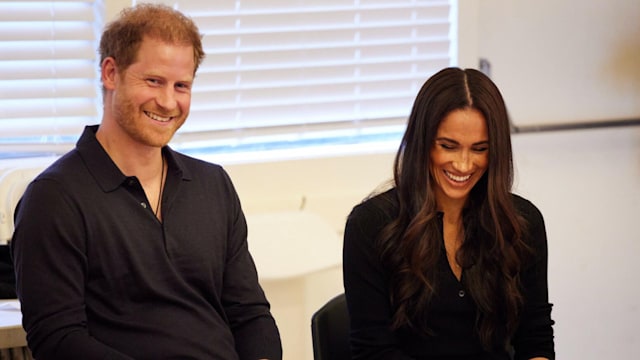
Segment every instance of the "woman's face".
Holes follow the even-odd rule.
[[[440,124],[433,144],[430,153],[431,166],[430,173],[434,182],[434,190],[439,207],[448,204],[464,204],[472,189],[483,175],[488,167],[489,159],[489,142],[487,126],[485,118],[478,110],[471,108],[453,110],[444,118]]]

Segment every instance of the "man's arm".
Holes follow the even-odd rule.
[[[94,358],[131,359],[89,336],[86,326],[87,321],[84,306],[84,287],[87,268],[87,264],[81,215],[63,187],[57,181],[42,179],[31,184],[26,191],[15,212],[15,229],[11,245],[16,275],[16,288],[23,316],[23,325],[27,333],[28,344],[36,358],[54,359],[63,358]]]
[[[270,311],[270,306],[258,281],[258,276],[254,262],[248,250],[246,221],[237,196],[230,179],[225,173],[226,191],[230,199],[228,213],[230,217],[227,256],[224,272],[224,286],[222,292],[222,300],[236,343],[236,350],[241,360],[250,360],[263,359],[278,360],[282,359],[282,352],[280,336],[274,319]]]

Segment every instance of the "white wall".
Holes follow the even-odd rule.
[[[461,25],[465,51],[469,52],[472,67],[478,65],[470,49],[476,48],[478,57],[486,58],[492,64],[492,77],[504,92],[514,122],[517,126],[640,118],[640,1],[634,0],[481,0],[460,0],[463,12],[476,14],[475,23],[468,21]]]
[[[231,177],[242,201],[244,210],[249,220],[256,214],[304,210],[319,215],[336,231],[338,239],[342,240],[342,230],[350,209],[376,187],[390,177],[393,153],[267,162],[263,163],[229,165],[225,166]],[[285,360],[312,360],[310,321],[312,314],[324,303],[337,294],[343,292],[341,266],[337,265],[305,276],[292,275],[281,280],[260,281],[272,305],[272,311],[281,331]],[[306,251],[297,253],[286,246],[282,246],[277,251],[288,253],[292,259],[317,255]],[[254,232],[249,226],[249,241],[277,242]],[[256,261],[271,266],[275,266],[261,253],[253,253]],[[306,241],[313,236],[314,229],[308,229],[309,234],[300,231],[299,241]],[[340,262],[340,254],[336,254],[338,258],[333,257],[326,262]],[[326,246],[333,247],[332,238],[326,237]],[[272,261],[279,261],[274,256]]]
[[[550,248],[550,297],[555,305],[553,315],[556,321],[556,347],[559,359],[636,359],[640,351],[640,336],[636,328],[640,320],[640,280],[634,265],[636,254],[640,254],[640,238],[637,225],[640,213],[640,127],[622,127],[608,129],[519,134],[513,137],[517,174],[516,190],[538,205],[545,216]],[[460,17],[465,24],[460,30],[460,66],[476,68],[480,55],[492,61],[494,78],[503,91],[515,120],[528,124],[541,122],[598,120],[640,116],[640,53],[638,27],[640,16],[636,0],[570,0],[558,1],[460,0]],[[299,209],[303,202],[305,209],[320,214],[341,234],[348,211],[375,187],[389,178],[393,157],[392,153],[373,153],[365,155],[227,165],[248,214]],[[342,289],[339,269],[331,269],[323,274],[314,274],[304,282],[300,278],[287,283],[269,283],[264,286],[274,304],[274,313],[285,332],[285,359],[295,359],[301,352],[310,357],[308,313]],[[631,29],[629,36],[612,36],[611,31],[620,28]],[[105,0],[110,13],[121,4],[123,0]],[[601,15],[613,21],[614,27],[605,27],[596,18]]]
[[[556,348],[559,359],[635,359],[640,350],[640,334],[636,330],[640,317],[640,283],[635,260],[640,251],[640,236],[637,229],[640,210],[640,127],[617,128],[513,135],[516,170],[516,191],[533,201],[542,211],[546,220],[550,254],[549,267],[550,297],[554,305],[553,316],[556,321]],[[353,205],[390,176],[392,154],[374,154],[365,156],[283,161],[258,164],[230,165],[226,167],[235,183],[247,213],[298,209],[302,197],[306,197],[306,209],[318,213],[333,225],[338,233],[342,231],[345,218]],[[315,292],[324,291],[319,298],[308,300],[318,305],[342,290],[338,271],[324,277],[315,277]],[[280,322],[287,324],[295,321],[304,326],[300,331],[307,332],[308,319],[280,318]],[[301,351],[292,347],[289,351]],[[267,294],[272,287],[266,286]]]
[[[555,303],[554,316],[556,321],[557,351],[560,359],[636,359],[640,351],[640,335],[636,329],[640,318],[640,283],[636,265],[637,255],[640,251],[640,235],[637,224],[640,217],[640,127],[612,129],[521,135],[514,138],[519,180],[518,191],[536,202],[546,217],[550,256],[549,273],[551,299]]]
[[[640,318],[640,280],[635,268],[636,254],[640,254],[640,236],[636,226],[640,216],[640,127],[628,127],[519,134],[513,136],[517,178],[515,190],[538,205],[546,219],[550,253],[549,274],[551,300],[554,304],[553,316],[556,321],[556,349],[559,359],[636,359],[640,350],[640,334],[635,330]],[[588,0],[554,1],[460,0],[460,17],[464,24],[460,30],[459,64],[463,67],[477,67],[479,56],[491,60],[493,77],[503,91],[514,119],[518,125],[640,118],[640,52],[638,29],[640,14],[638,2],[623,0],[606,1]],[[374,154],[227,166],[248,213],[298,208],[304,196],[306,209],[319,213],[341,233],[349,210],[379,184],[390,178],[393,153]],[[340,291],[336,272],[324,285],[326,294]],[[605,29],[601,21],[589,21],[589,17],[603,15],[613,28]],[[616,37],[610,31],[629,28],[631,33]],[[319,304],[326,298],[314,299]],[[285,358],[288,343],[285,338]]]

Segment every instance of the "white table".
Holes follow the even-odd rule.
[[[247,213],[248,237],[248,245],[255,262],[261,284],[271,305],[271,311],[277,322],[286,359],[305,360],[313,360],[310,320],[314,312],[329,299],[343,291],[341,266],[342,258],[342,239],[338,232],[324,218],[310,211],[302,210],[266,213]]]
[[[255,262],[260,280],[281,280],[299,277],[342,264],[342,240],[338,233],[322,218],[316,214],[306,211],[289,211],[246,215],[248,230],[248,245]]]
[[[21,324],[22,316],[20,309],[20,303],[16,300],[0,300],[0,349],[5,349],[9,348],[22,347],[26,346],[26,334]]]

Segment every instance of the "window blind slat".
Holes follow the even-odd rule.
[[[90,23],[82,22],[32,22],[24,21],[20,22],[16,21],[9,21],[5,22],[0,22],[0,41],[29,41],[48,40],[52,41],[69,40],[78,40],[82,39],[91,41],[96,38],[93,27]]]
[[[63,59],[86,59],[93,60],[96,56],[96,51],[92,46],[95,42],[82,39],[74,40],[34,41],[30,42],[16,41],[8,41],[0,42],[0,61],[11,60],[50,59],[50,60]]]
[[[229,13],[236,13],[240,12],[246,14],[293,13],[297,14],[309,12],[334,11],[357,8],[366,9],[382,9],[405,8],[411,9],[431,7],[440,7],[447,6],[451,3],[446,0],[398,0],[394,1],[386,0],[354,0],[350,1],[340,0],[308,0],[295,2],[290,0],[270,0],[267,2],[260,0],[222,1],[212,2],[208,0],[166,0],[162,1],[156,0],[155,3],[164,3],[168,5],[173,5],[184,12],[192,14],[198,14],[214,12]]]
[[[305,126],[310,124],[348,121],[357,122],[365,122],[369,119],[387,119],[396,117],[394,109],[410,107],[412,102],[406,94],[395,94],[395,96],[380,98],[365,99],[359,98],[359,103],[354,103],[354,98],[326,99],[317,99],[314,103],[294,104],[263,104],[262,106],[242,107],[203,111],[191,114],[189,119],[183,127],[187,130],[182,133],[206,131],[213,131],[226,130],[240,132],[244,129],[266,128],[287,125],[296,125],[300,128],[301,124],[295,121],[301,114],[305,114]],[[351,113],[355,104],[362,109],[356,116],[345,117],[343,113]],[[224,118],[225,122],[210,120]],[[230,126],[229,122],[236,126]]]
[[[6,81],[0,82],[0,99],[33,99],[50,98],[54,99],[59,98],[81,98],[90,95],[97,97],[94,80],[62,79],[47,79],[45,80],[28,80]]]
[[[362,9],[350,11],[323,13],[319,12],[295,14],[287,13],[244,15],[240,13],[227,15],[215,14],[211,15],[193,16],[195,21],[206,24],[200,29],[204,34],[217,33],[229,33],[242,35],[257,32],[261,29],[270,32],[308,31],[336,29],[370,28],[374,27],[378,28],[401,25],[406,26],[414,26],[414,25],[446,22],[446,17],[432,16],[435,15],[424,10],[422,15],[414,11],[398,11],[389,13],[389,9],[373,10],[361,17]],[[432,9],[428,11],[446,12],[445,9]],[[292,19],[292,15],[297,17]]]
[[[409,60],[417,63],[434,57],[448,59],[449,43],[439,39],[432,41],[425,41],[417,46],[411,43],[399,43],[377,44],[370,46],[361,46],[356,49],[349,47],[338,47],[318,49],[273,50],[255,51],[239,54],[214,54],[202,64],[203,69],[197,74],[212,72],[222,73],[228,71],[267,71],[271,69],[294,68],[315,68],[319,66],[340,66],[346,64],[358,64],[387,63],[393,60]]]
[[[31,118],[38,117],[49,118],[73,116],[88,116],[95,115],[97,105],[95,99],[88,97],[64,98],[56,97],[54,98],[18,99],[0,100],[0,117],[5,121],[4,119],[19,118]]]
[[[300,2],[285,0],[247,0],[225,1],[195,0],[156,0],[180,10],[193,18],[203,34],[203,43],[207,56],[200,68],[194,85],[190,118],[176,135],[175,142],[186,148],[219,146],[211,143],[232,145],[285,140],[318,139],[324,136],[396,133],[403,124],[418,89],[429,76],[441,68],[452,64],[452,0],[307,0]],[[14,139],[60,143],[78,136],[84,124],[97,122],[101,99],[96,49],[102,27],[101,0],[43,1],[0,1],[0,130],[2,134],[13,133]]]
[[[4,0],[0,2],[0,21],[18,21],[22,22],[45,21],[73,21],[90,22],[94,21],[94,6],[95,0],[89,0],[83,1],[79,0],[55,1],[48,0],[28,1],[6,1]]]
[[[330,66],[315,66],[311,68],[303,68],[285,67],[233,73],[229,72],[217,73],[212,72],[198,77],[197,81],[204,82],[208,80],[214,82],[206,86],[202,85],[195,94],[212,90],[233,91],[243,89],[258,89],[262,91],[267,91],[271,88],[278,88],[283,86],[298,87],[324,83],[349,83],[355,85],[359,83],[365,84],[378,79],[415,79],[424,80],[424,75],[448,65],[448,61],[437,57],[432,58],[422,57],[422,64],[417,65],[413,62],[390,58],[385,61],[355,65],[351,63],[341,63]],[[393,71],[389,71],[389,67],[393,67]]]
[[[232,99],[239,93],[243,104],[251,106],[255,103],[263,102],[272,103],[290,103],[295,101],[304,102],[312,102],[319,98],[328,98],[350,96],[354,95],[354,88],[359,86],[358,90],[368,96],[377,96],[376,88],[383,88],[387,92],[396,90],[402,92],[415,90],[411,81],[417,78],[406,76],[381,75],[376,77],[371,76],[362,81],[346,80],[332,81],[330,78],[324,81],[318,79],[314,82],[306,81],[301,89],[300,83],[281,83],[276,86],[264,87],[257,86],[251,87],[244,87],[240,90],[230,89],[215,89],[205,92],[200,92],[194,95],[192,109],[198,109],[229,105],[233,105]],[[266,91],[270,94],[265,95]]]
[[[445,0],[375,0],[346,2],[342,0],[308,0],[304,2],[245,0],[233,2],[214,2],[190,0],[163,1],[185,12],[195,20],[203,34],[203,45],[208,56],[200,68],[194,86],[190,118],[179,132],[186,133],[204,131],[227,131],[239,133],[246,127],[264,129],[297,126],[304,132],[305,125],[349,120],[356,124],[385,117],[406,118],[418,88],[433,73],[443,67],[451,65],[451,3]]]
[[[96,76],[96,65],[94,61],[89,61],[82,59],[65,59],[53,61],[47,59],[44,60],[0,61],[0,79],[6,81],[22,79],[26,80],[31,79],[42,79],[49,78],[55,75],[58,78],[67,78],[88,79],[95,80]]]
[[[29,148],[38,149],[35,143],[58,143],[63,140],[72,144],[84,125],[97,122],[100,95],[96,49],[98,32],[102,25],[100,17],[101,5],[99,0],[88,0],[42,1],[0,1],[0,140],[3,144],[19,142],[29,144]]]
[[[0,123],[0,133],[11,132],[13,136],[9,139],[5,139],[2,143],[23,143],[30,147],[34,146],[38,143],[54,142],[59,144],[63,139],[68,143],[64,145],[68,148],[81,132],[84,126],[89,123],[95,122],[94,117],[88,117],[77,116],[73,117],[41,118],[43,117],[28,118],[4,118]]]

